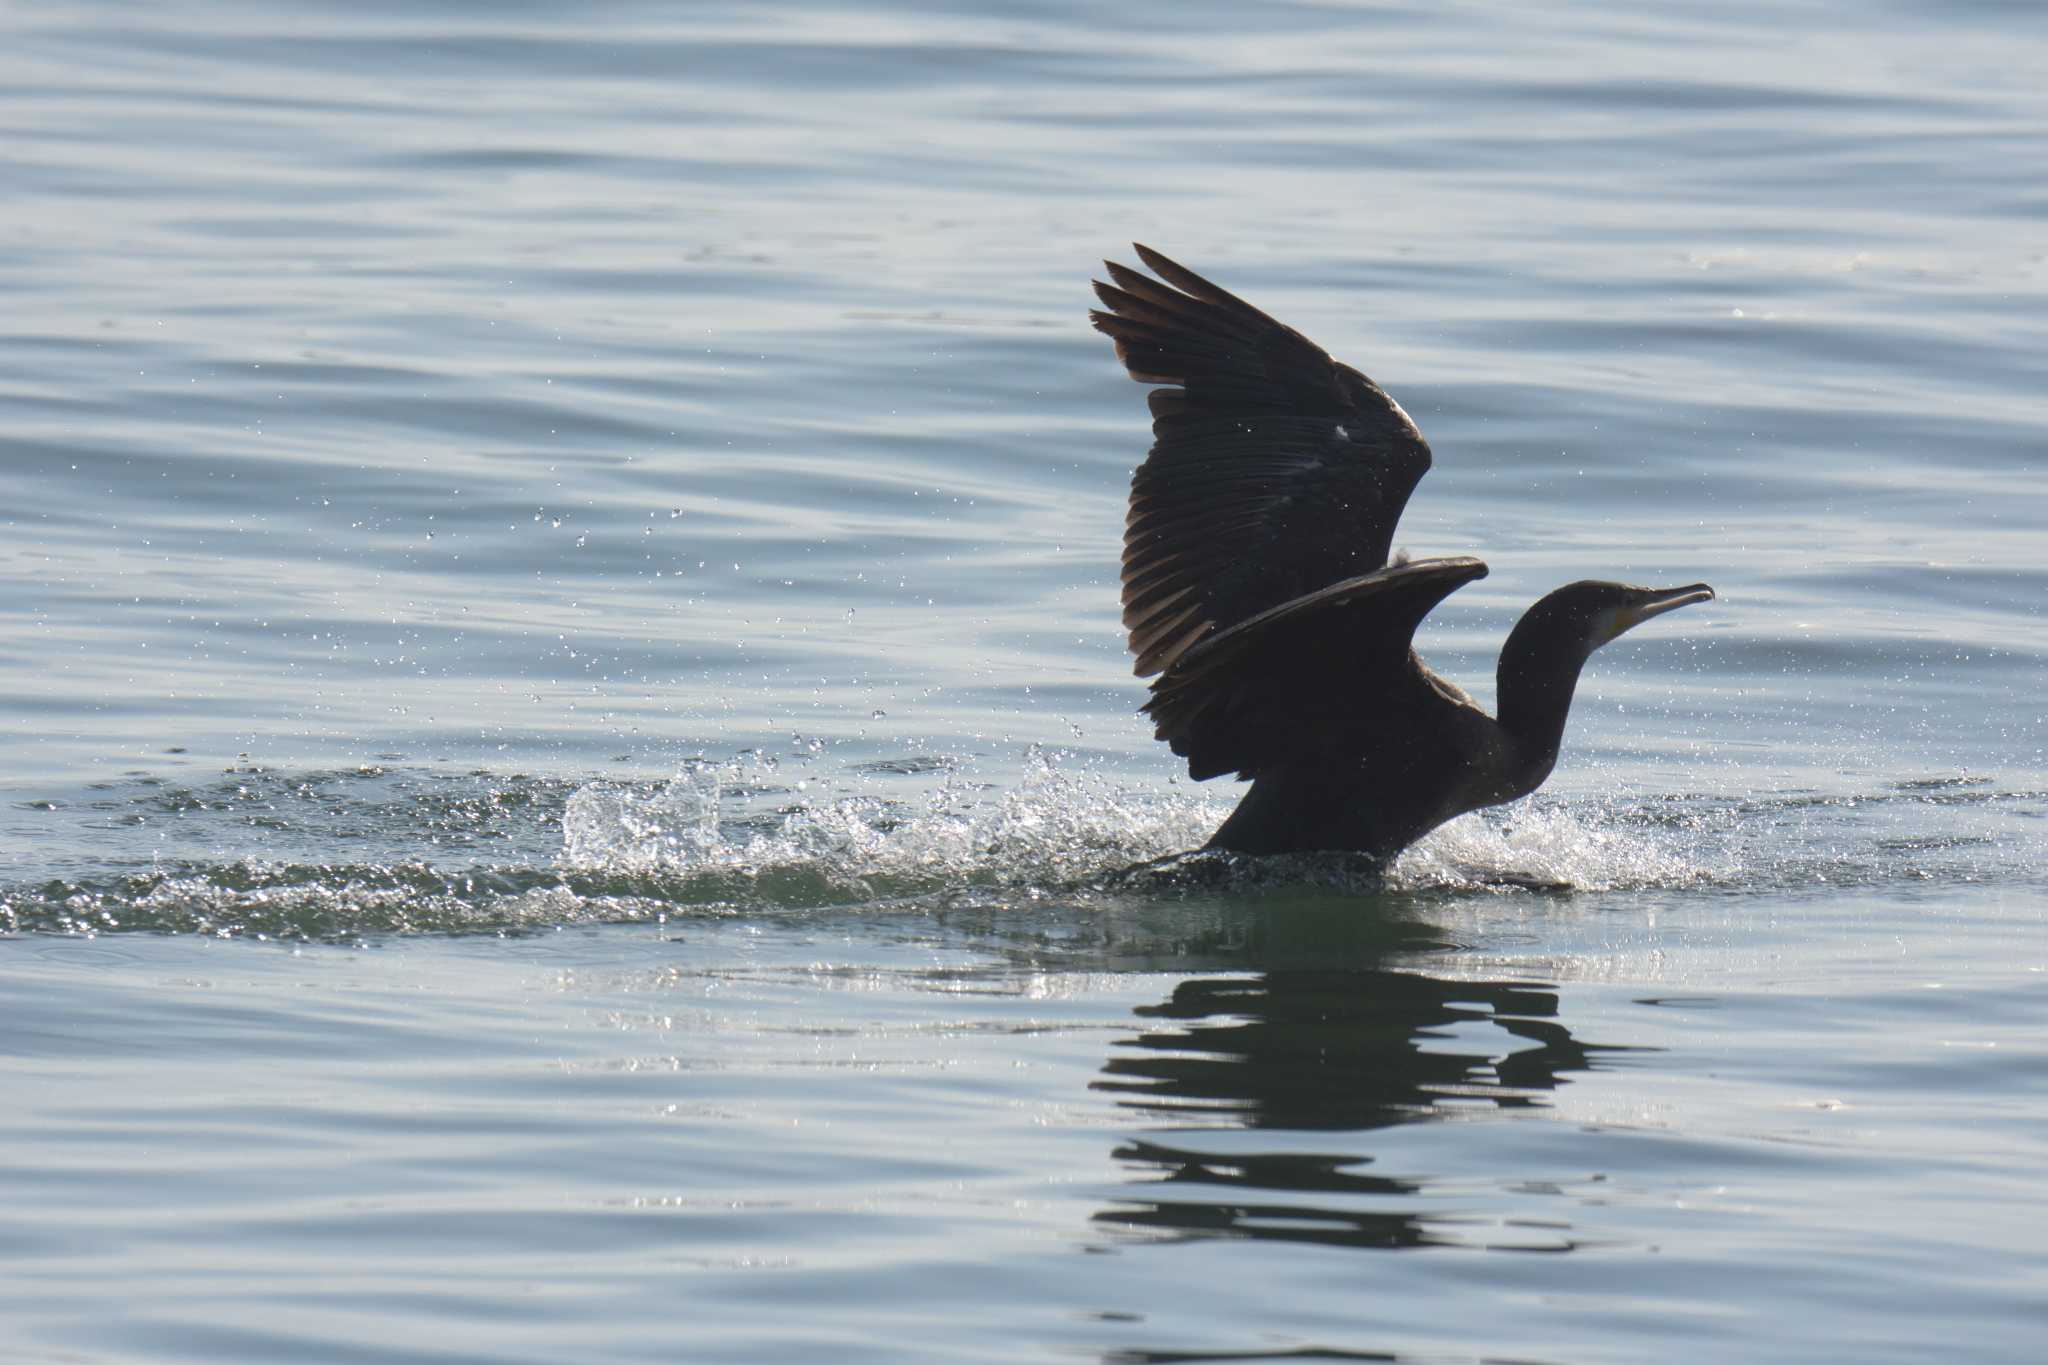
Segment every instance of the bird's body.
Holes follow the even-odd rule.
[[[1361,372],[1335,361],[1303,336],[1154,251],[1136,248],[1159,280],[1108,262],[1114,285],[1095,285],[1106,309],[1092,314],[1135,380],[1169,386],[1150,393],[1156,443],[1133,479],[1123,558],[1124,618],[1140,677],[1157,674],[1145,711],[1197,780],[1232,772],[1253,784],[1208,847],[1247,853],[1350,851],[1388,859],[1448,818],[1533,792],[1552,771],[1580,667],[1593,650],[1648,617],[1713,595],[1704,584],[1663,591],[1588,581],[1562,587],[1530,608],[1502,648],[1496,719],[1417,657],[1411,639],[1422,618],[1451,591],[1488,572],[1484,562],[1466,557],[1387,562],[1395,529],[1409,495],[1431,465],[1431,451],[1406,413]]]

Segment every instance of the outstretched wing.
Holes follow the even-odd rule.
[[[1469,556],[1410,561],[1337,583],[1275,606],[1193,644],[1155,682],[1145,711],[1155,720],[1156,734],[1188,761],[1190,775],[1198,780],[1229,772],[1255,778],[1266,766],[1282,766],[1346,747],[1377,724],[1415,722],[1401,689],[1428,685],[1421,671],[1410,664],[1414,630],[1449,592],[1488,573],[1485,563]]]
[[[1162,671],[1200,639],[1296,597],[1385,566],[1400,511],[1431,462],[1430,449],[1407,414],[1365,375],[1336,361],[1305,337],[1152,249],[1134,246],[1158,279],[1113,262],[1104,262],[1114,284],[1094,284],[1105,309],[1090,313],[1094,326],[1111,337],[1132,379],[1167,386],[1149,394],[1156,443],[1133,479],[1123,554],[1123,616],[1139,677]]]

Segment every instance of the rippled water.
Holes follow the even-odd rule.
[[[2048,385],[2048,20],[2028,6],[1362,7],[327,6],[252,0],[189,12],[53,3],[0,18],[0,469],[0,1068],[0,1354],[27,1360],[1227,1359],[1622,1360],[2029,1358],[2048,1274],[2035,1204],[2048,1133],[2044,390]],[[1492,564],[1423,628],[1430,661],[1489,700],[1493,652],[1524,603],[1572,577],[1714,583],[1721,600],[1646,626],[1588,668],[1558,773],[1533,801],[1446,826],[1376,883],[1331,860],[1170,876],[1125,869],[1198,845],[1231,806],[1230,784],[1190,785],[1146,731],[1116,620],[1115,558],[1143,406],[1084,319],[1089,273],[1136,237],[1207,271],[1374,375],[1437,448],[1400,543]]]

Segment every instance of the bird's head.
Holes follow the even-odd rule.
[[[1649,619],[1687,605],[1714,599],[1714,589],[1703,583],[1663,589],[1638,587],[1612,582],[1588,580],[1571,583],[1548,594],[1530,609],[1523,622],[1533,633],[1559,647],[1575,647],[1582,658]]]

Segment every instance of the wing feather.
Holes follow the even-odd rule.
[[[1396,687],[1412,674],[1412,639],[1417,626],[1440,601],[1461,586],[1487,574],[1487,565],[1474,557],[1417,559],[1335,583],[1268,609],[1230,627],[1189,641],[1164,667],[1144,711],[1154,719],[1157,736],[1188,761],[1190,776],[1202,779],[1230,772],[1253,778],[1270,765],[1286,765],[1343,747],[1346,736],[1373,722],[1373,693]]]
[[[1142,244],[1135,251],[1157,279],[1115,262],[1105,262],[1111,282],[1094,284],[1103,308],[1090,314],[1134,379],[1166,386],[1148,395],[1156,441],[1134,476],[1123,558],[1125,621],[1140,677],[1167,667],[1199,641],[1271,608],[1384,566],[1405,501],[1430,465],[1430,449],[1406,414],[1365,375],[1336,361],[1305,337],[1201,276]]]

